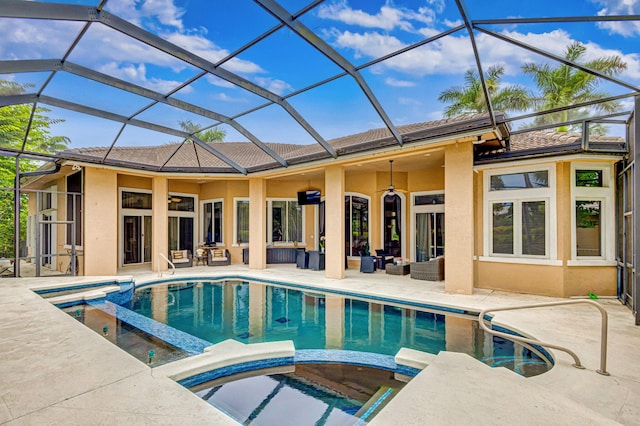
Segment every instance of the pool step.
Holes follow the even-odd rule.
[[[398,390],[394,388],[386,386],[381,386],[378,390],[358,411],[355,416],[359,418],[365,422],[376,414],[391,400],[391,396]]]
[[[108,285],[110,286],[99,287],[86,290],[79,289],[75,292],[58,296],[49,297],[45,297],[47,301],[55,305],[65,304],[73,302],[88,301],[103,298],[109,293],[113,292],[117,292],[121,290],[120,286],[114,285]]]

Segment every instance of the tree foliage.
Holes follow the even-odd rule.
[[[610,94],[597,90],[601,80],[594,75],[565,64],[553,66],[547,63],[543,64],[528,63],[523,66],[523,72],[532,76],[538,90],[537,94],[531,100],[537,112],[605,98]],[[572,62],[577,63],[608,76],[614,76],[626,69],[626,64],[620,56],[615,55],[597,58],[590,61],[583,61],[587,47],[575,41],[566,48],[564,58]],[[534,126],[574,120],[589,117],[589,110],[585,108],[566,110],[551,114],[547,114],[536,117],[533,124]],[[610,113],[619,110],[620,106],[619,102],[601,102],[592,107],[595,111]],[[601,127],[597,127],[593,130],[600,134],[605,130]],[[559,129],[561,131],[566,131],[570,129],[566,126]]]
[[[494,110],[507,112],[514,111],[523,111],[531,108],[539,112],[586,102],[596,101],[611,96],[607,93],[598,89],[601,79],[595,75],[565,64],[544,64],[527,63],[522,68],[523,73],[532,77],[537,90],[534,94],[519,86],[513,85],[501,87],[500,81],[504,73],[504,67],[498,65],[489,67],[485,80]],[[475,70],[468,70],[465,74],[465,84],[442,91],[438,100],[449,105],[445,108],[444,117],[451,117],[465,114],[487,112],[487,105],[479,76]],[[619,55],[601,57],[588,61],[583,60],[587,51],[586,47],[576,41],[565,48],[564,59],[609,76],[614,76],[626,69],[626,64]],[[614,101],[598,103],[589,108],[570,109],[559,112],[537,116],[528,127],[532,127],[582,119],[590,116],[590,112],[611,113],[619,110],[620,104]],[[593,134],[606,134],[606,127],[599,125],[592,125],[589,131]],[[559,127],[559,131],[580,130],[580,125]]]
[[[186,132],[193,134],[201,140],[205,142],[223,142],[226,135],[226,131],[222,129],[212,128],[202,131],[199,130],[203,127],[196,123],[193,123],[190,119],[185,121],[179,121],[180,127]]]
[[[11,105],[0,108],[0,147],[20,150],[24,147],[29,152],[54,153],[66,149],[69,139],[63,136],[52,136],[50,129],[52,125],[62,122],[63,120],[51,118],[49,109],[42,107],[34,108],[30,105]],[[13,191],[2,190],[0,194],[0,257],[13,257],[14,238]],[[0,156],[0,188],[12,188],[15,184],[15,157]],[[0,79],[0,96],[25,93],[30,86]],[[25,195],[21,196],[20,240],[25,240],[27,213],[27,199]],[[26,159],[20,159],[20,172],[35,170],[38,164],[32,160]],[[29,127],[28,138],[24,138]]]
[[[465,85],[453,87],[442,91],[437,100],[449,104],[445,109],[444,117],[452,117],[466,114],[481,113],[489,111],[479,75],[475,70],[467,70],[464,77]],[[500,81],[504,73],[504,66],[494,65],[488,69],[485,81],[490,98],[494,109],[505,112],[525,110],[531,106],[531,98],[526,89],[516,85],[501,86]]]

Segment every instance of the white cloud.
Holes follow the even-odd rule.
[[[636,15],[640,14],[640,3],[636,0],[591,0],[604,7],[598,11],[598,16],[617,15]],[[640,22],[636,21],[612,21],[610,22],[598,22],[598,27],[609,30],[612,33],[619,34],[626,37],[630,37],[640,35]]]
[[[338,21],[351,25],[361,26],[365,28],[375,28],[390,31],[397,28],[407,31],[414,31],[414,26],[413,22],[424,24],[434,24],[436,13],[433,9],[426,7],[421,7],[416,11],[406,8],[397,8],[393,7],[388,3],[381,7],[379,11],[375,14],[371,14],[364,11],[351,8],[344,0],[331,4],[324,4],[318,8],[318,17]],[[437,1],[436,8],[442,8],[441,1]]]
[[[401,105],[415,106],[419,106],[423,103],[419,100],[414,98],[400,97],[398,99],[398,103]]]
[[[38,59],[46,59],[62,57],[82,27],[82,23],[54,21],[41,21],[21,19],[0,19],[0,56],[3,60]]]
[[[270,91],[279,95],[286,93],[284,92],[289,92],[293,90],[292,86],[286,82],[282,80],[265,77],[256,77],[257,84]]]
[[[385,83],[390,86],[395,87],[413,87],[416,85],[415,82],[410,81],[406,80],[402,80],[396,79],[392,77],[389,77],[385,79]]]
[[[146,68],[144,64],[121,64],[112,62],[99,67],[98,71],[119,79],[136,84],[161,93],[166,93],[178,86],[181,83],[177,81],[166,80],[155,77],[148,78]],[[181,90],[181,93],[188,93],[192,91],[191,87],[187,86]]]
[[[206,78],[209,83],[215,86],[226,88],[234,88],[237,87],[233,84],[223,79],[213,75],[209,74],[207,74],[205,78]]]
[[[452,28],[462,25],[462,20],[457,20],[453,21],[446,19],[445,18],[444,23],[447,27]]]
[[[226,102],[246,102],[246,100],[241,98],[232,97],[224,93],[216,93],[213,97],[214,99]]]
[[[180,30],[183,30],[183,23],[180,18],[185,12],[174,4],[173,5],[173,0],[145,0],[141,7],[141,11],[148,16],[154,16],[164,25],[175,27]]]
[[[164,34],[163,37],[172,43],[185,49],[196,55],[208,60],[214,64],[229,55],[229,51],[221,48],[216,45],[210,40],[200,35],[195,34],[173,33],[168,34]],[[252,62],[235,58],[223,63],[223,68],[235,73],[251,74],[265,72],[260,66]]]
[[[475,60],[468,36],[451,35],[387,60],[369,69],[374,73],[380,74],[384,68],[392,69],[409,75],[421,77],[430,74],[459,74],[468,69],[475,69]],[[499,64],[505,68],[505,75],[518,75],[523,64],[531,62],[539,63],[551,60],[510,43],[500,41],[486,34],[479,34],[476,38],[479,53],[484,68]],[[330,33],[335,38],[334,47],[354,50],[354,57],[377,58],[405,47],[405,43],[393,36],[376,32],[357,33],[349,31],[340,32],[334,30]],[[574,41],[570,34],[562,29],[543,33],[523,33],[512,31],[503,31],[504,35],[553,54],[563,57],[566,47]],[[625,54],[617,50],[607,49],[593,42],[585,43],[587,48],[586,61],[603,56],[620,55],[627,64],[627,70],[620,76],[624,78],[640,79],[640,55],[635,53]]]

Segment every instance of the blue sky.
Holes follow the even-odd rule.
[[[454,0],[328,0],[303,15],[300,21],[356,67],[463,23]],[[251,0],[109,0],[104,9],[215,63],[275,26],[279,22]],[[436,98],[446,88],[463,85],[464,71],[476,67],[468,33],[464,29],[425,46],[361,70],[362,75],[395,125],[441,119],[444,107]],[[198,74],[198,68],[128,38],[106,26],[94,23],[69,56],[69,61],[163,93]],[[222,65],[226,69],[283,97],[343,71],[289,29],[283,28]],[[484,27],[560,56],[573,40],[587,45],[587,60],[608,55],[622,56],[628,68],[617,78],[640,87],[640,22],[494,25]],[[348,76],[287,99],[325,140],[385,126],[353,78]],[[61,59],[82,27],[82,23],[23,20],[0,18],[0,59]],[[515,17],[625,15],[640,14],[639,0],[580,0],[556,1],[470,0],[465,3],[472,20]],[[129,116],[149,104],[150,100],[66,73],[57,73],[43,94]],[[266,103],[264,99],[216,77],[206,75],[174,96],[231,117]],[[544,57],[484,34],[475,33],[483,69],[496,64],[504,67],[503,84],[517,84],[535,90],[532,80],[520,72],[522,64],[549,62]],[[236,119],[264,142],[311,143],[315,142],[280,106],[272,105]],[[72,147],[110,145],[121,125],[52,107],[52,115],[67,120],[52,131],[72,138]],[[207,127],[213,121],[166,106],[156,106],[138,115],[138,119],[176,128],[177,120],[189,120]],[[118,141],[119,145],[153,145],[176,141],[176,137],[128,127]],[[3,78],[40,86],[50,74],[46,73],[5,74]],[[309,0],[282,0],[278,2],[292,14],[305,7]],[[629,93],[629,89],[604,81],[598,88],[611,94]],[[231,128],[223,125],[229,141],[247,140]],[[65,3],[97,6],[98,0],[65,1]]]

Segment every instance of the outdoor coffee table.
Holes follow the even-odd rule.
[[[394,275],[408,275],[410,272],[410,264],[406,263],[406,264],[399,265],[387,264],[385,270],[387,274]]]

